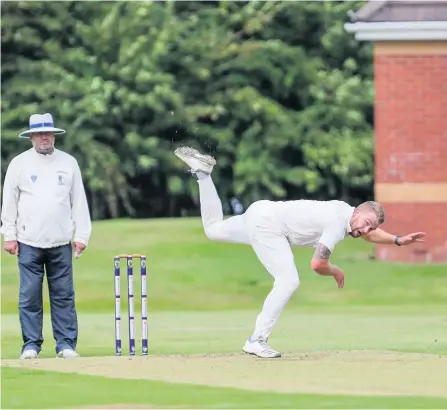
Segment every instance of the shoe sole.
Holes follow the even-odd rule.
[[[186,147],[180,147],[182,148],[177,148],[174,152],[175,155],[181,159],[186,158],[193,158],[203,162],[212,167],[216,165],[216,163],[215,159],[208,155],[205,155],[200,153],[196,150],[194,148]]]
[[[76,356],[67,356],[67,357],[60,355],[56,355],[56,358],[67,359],[77,358],[81,356],[78,355]]]
[[[281,353],[277,353],[279,354],[275,356],[267,356],[269,357],[263,356],[259,356],[258,354],[244,350],[243,348],[242,351],[246,354],[258,357],[264,359],[272,359],[279,358],[281,357]]]

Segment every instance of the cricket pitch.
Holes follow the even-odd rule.
[[[120,378],[157,380],[169,382],[288,393],[367,395],[390,395],[447,397],[447,356],[431,354],[403,353],[384,351],[320,351],[315,352],[288,354],[278,359],[262,359],[242,354],[224,355],[170,355],[106,357],[85,357],[70,359],[3,360],[1,366],[8,366]]]

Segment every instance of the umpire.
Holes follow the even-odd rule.
[[[43,342],[43,311],[42,288],[44,275],[46,271],[49,292],[53,333],[56,344],[55,348],[57,357],[64,358],[79,357],[76,351],[78,328],[73,277],[73,251],[78,258],[87,245],[91,234],[91,221],[80,169],[74,157],[54,147],[55,135],[66,133],[63,129],[55,128],[52,114],[32,114],[29,121],[29,129],[20,134],[19,138],[30,138],[33,147],[13,158],[7,169],[4,182],[1,232],[4,237],[4,249],[11,254],[17,256],[20,275],[19,308],[19,315],[23,341],[21,352],[21,359],[36,359],[41,350]]]

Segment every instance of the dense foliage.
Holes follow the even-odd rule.
[[[226,203],[235,195],[246,205],[257,199],[337,198],[358,202],[371,197],[373,172],[372,109],[373,97],[370,45],[358,42],[343,29],[348,10],[359,8],[363,2],[5,2],[2,6],[2,176],[12,157],[29,147],[29,141],[16,138],[26,128],[30,114],[52,112],[57,126],[67,129],[67,135],[57,138],[57,145],[77,158],[81,166],[94,218],[171,216],[197,212],[197,185],[171,151],[178,145],[186,143],[214,155],[218,161],[214,176],[221,196]]]

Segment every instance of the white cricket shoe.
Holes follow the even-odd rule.
[[[21,355],[20,359],[36,359],[38,356],[38,352],[33,349],[25,349]]]
[[[192,172],[201,171],[207,174],[211,174],[213,167],[217,164],[214,158],[208,155],[201,154],[200,152],[193,148],[189,147],[178,147],[174,152],[174,154],[186,163],[190,167]]]
[[[260,339],[252,340],[250,337],[245,343],[244,348],[243,346],[243,351],[248,354],[255,355],[262,358],[276,358],[281,357],[281,353],[273,349],[268,345],[266,340]]]
[[[79,357],[79,353],[78,355],[74,350],[70,349],[63,349],[57,353],[57,358],[74,358]]]

